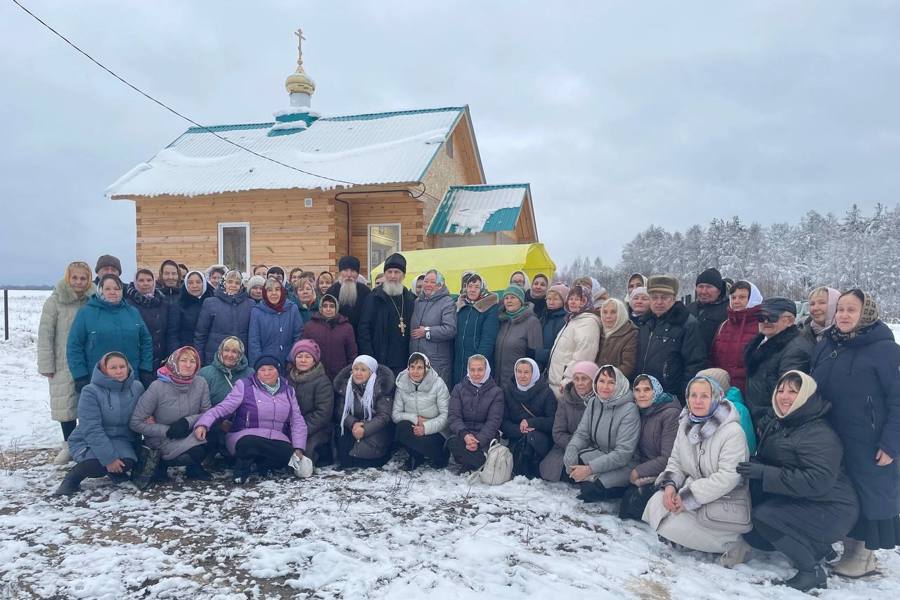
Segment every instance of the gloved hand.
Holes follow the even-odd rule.
[[[181,418],[169,425],[169,427],[166,433],[167,438],[172,439],[181,439],[188,436],[192,431],[188,422],[185,418]]]
[[[149,387],[152,382],[156,380],[156,374],[150,371],[140,370],[139,373],[139,380],[144,386],[145,390]]]
[[[736,471],[743,476],[749,479],[762,479],[767,465],[757,462],[741,462],[736,466]]]
[[[74,384],[76,393],[80,394],[84,387],[90,383],[90,377],[81,377],[74,380]]]

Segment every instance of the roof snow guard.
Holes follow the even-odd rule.
[[[514,230],[525,202],[531,195],[529,184],[508,184],[504,185],[481,185],[451,186],[438,208],[428,230],[428,235],[454,234],[461,235],[485,232],[501,232]]]
[[[310,110],[290,109],[277,113],[277,122],[196,127],[190,128],[149,161],[136,166],[107,188],[106,195],[116,198],[147,197],[166,195],[195,196],[258,189],[329,189],[341,186],[415,183],[421,181],[437,152],[467,111],[467,107],[440,108],[320,118]],[[217,135],[266,157],[305,171],[341,181],[334,181],[286,167],[252,154],[222,139]]]

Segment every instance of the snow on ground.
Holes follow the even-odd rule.
[[[422,469],[410,475],[397,470],[397,461],[384,469],[343,473],[326,468],[304,482],[285,476],[238,487],[227,481],[224,470],[214,482],[185,482],[179,473],[175,481],[140,493],[130,484],[117,486],[105,479],[86,481],[80,494],[66,500],[49,497],[63,473],[47,464],[59,440],[58,426],[48,418],[46,383],[35,372],[34,342],[43,294],[14,295],[13,339],[0,348],[0,598],[320,598],[516,598],[698,598],[787,599],[807,596],[772,583],[793,573],[781,555],[760,553],[733,571],[718,567],[708,555],[671,551],[642,523],[619,521],[613,504],[583,505],[569,486],[519,479],[498,487],[471,485],[456,472]],[[882,575],[853,582],[834,577],[819,597],[846,600],[886,597],[899,592],[900,553],[879,551]]]

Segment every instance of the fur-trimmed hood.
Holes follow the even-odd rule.
[[[498,294],[491,292],[485,296],[472,304],[471,304],[478,312],[483,313],[499,303],[500,300]],[[469,304],[465,300],[463,296],[461,296],[457,299],[456,308],[457,312]]]

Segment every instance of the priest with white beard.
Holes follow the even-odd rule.
[[[357,337],[360,354],[366,354],[375,358],[379,364],[387,366],[397,375],[407,367],[409,355],[410,323],[414,308],[415,296],[402,284],[406,271],[406,259],[398,252],[388,257],[384,264],[385,282],[366,297],[357,332]]]
[[[366,298],[370,292],[369,287],[362,283],[358,282],[360,263],[359,258],[352,256],[344,256],[339,261],[338,266],[339,270],[338,279],[326,292],[339,300],[339,313],[347,317],[357,335],[358,342],[358,327],[363,306]]]

